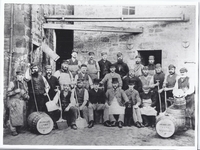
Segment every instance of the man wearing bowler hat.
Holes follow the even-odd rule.
[[[188,70],[185,68],[181,68],[180,71],[180,77],[178,78],[177,79],[173,92],[177,89],[181,89],[183,92],[184,93],[183,96],[185,96],[186,104],[186,124],[184,130],[188,130],[190,127],[190,120],[191,120],[193,131],[195,128],[195,108],[194,93],[195,91],[194,80],[187,76],[187,74]]]
[[[112,78],[112,89],[108,89],[106,93],[106,105],[110,106],[109,107],[109,117],[111,124],[111,126],[116,126],[116,123],[118,123],[118,127],[121,128],[123,127],[124,120],[125,108],[125,102],[126,104],[129,100],[124,91],[120,88],[119,87],[119,83],[118,78]],[[119,117],[117,122],[116,118],[113,116],[116,115]]]
[[[92,52],[87,53],[89,54],[89,60],[85,63],[87,66],[88,73],[90,76],[93,81],[95,78],[99,79],[99,74],[100,70],[98,62],[95,60],[94,59],[95,54],[96,53]]]
[[[150,63],[148,65],[149,75],[153,76],[155,73],[155,67],[156,69],[154,62],[155,64],[155,57],[152,55],[150,55],[149,58],[148,62]]]
[[[105,75],[109,73],[110,72],[110,68],[111,62],[107,60],[107,54],[108,56],[107,52],[103,52],[101,53],[102,59],[99,61],[98,62],[100,69],[100,79],[103,79]]]
[[[117,61],[114,65],[116,66],[116,73],[118,73],[121,77],[122,78],[128,74],[129,70],[129,68],[127,64],[123,62],[123,54],[120,52],[118,52],[117,55]]]
[[[39,69],[37,64],[36,63],[32,63],[25,73],[25,81],[27,81],[29,94],[30,98],[28,104],[29,113],[27,114],[30,114],[38,109],[38,111],[46,112],[47,111],[45,103],[46,103],[46,99],[45,97],[48,92],[50,88],[50,87],[45,77],[39,74]]]
[[[58,79],[61,90],[63,90],[63,84],[69,84],[70,82],[72,88],[73,86],[72,84],[74,79],[72,74],[70,70],[69,69],[69,61],[67,60],[63,60],[62,64],[61,65],[61,69],[56,71],[54,74],[54,76]]]
[[[26,118],[26,103],[25,101],[29,99],[29,97],[26,85],[23,81],[23,73],[21,70],[17,70],[16,73],[16,78],[15,80],[10,82],[8,88],[7,93],[7,97],[8,95],[9,99],[7,103],[7,106],[9,110],[9,118],[10,124],[9,122],[11,133],[14,136],[18,135],[18,133],[22,131],[22,127],[25,126]]]
[[[108,127],[110,126],[109,121],[109,107],[106,102],[106,105],[105,102],[105,92],[103,90],[99,89],[99,79],[94,79],[93,84],[93,90],[92,88],[89,92],[89,104],[88,108],[89,114],[89,124],[88,128],[92,128],[94,125],[94,110],[99,111],[97,110],[102,110],[104,111],[103,114],[104,125]]]

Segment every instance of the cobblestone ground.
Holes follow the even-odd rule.
[[[164,139],[159,137],[154,129],[150,128],[143,128],[139,129],[133,126],[131,127],[124,127],[121,129],[117,127],[111,127],[109,128],[99,124],[92,127],[94,128],[88,129],[89,128],[74,130],[68,128],[64,130],[53,130],[50,134],[46,135],[40,135],[32,133],[28,131],[26,133],[22,133],[17,136],[11,136],[7,128],[4,131],[4,136],[3,141],[4,145],[97,145],[108,146],[112,145],[118,146],[116,145],[127,146],[195,146],[195,130],[189,130],[185,132],[177,133],[168,139]]]

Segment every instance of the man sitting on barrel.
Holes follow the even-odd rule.
[[[194,92],[194,81],[189,77],[187,75],[188,70],[185,68],[181,68],[180,71],[180,78],[177,79],[173,92],[174,92],[174,90],[178,89],[182,89],[183,93],[184,93],[183,96],[185,97],[186,103],[186,125],[184,129],[184,130],[188,130],[190,127],[190,120],[191,118],[192,126],[193,131],[195,128],[195,109]]]
[[[106,93],[106,105],[109,105],[109,114],[111,125],[112,126],[116,126],[116,117],[115,119],[114,115],[118,115],[118,127],[121,128],[123,127],[124,120],[125,108],[125,102],[126,104],[129,100],[124,91],[120,88],[119,87],[119,83],[118,78],[112,78],[112,84],[113,88],[112,89],[108,89]]]

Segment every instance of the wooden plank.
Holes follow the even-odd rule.
[[[87,31],[91,31],[108,32],[113,32],[130,33],[141,33],[143,32],[143,28],[128,28],[120,27],[104,26],[91,26],[75,25],[61,24],[45,23],[47,24],[43,24],[43,28],[46,29],[57,29],[70,30]]]

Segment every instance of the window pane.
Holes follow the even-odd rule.
[[[128,9],[123,8],[123,10],[122,14],[124,15],[128,15]]]
[[[135,13],[135,9],[130,9],[129,11],[129,15],[134,15]]]

